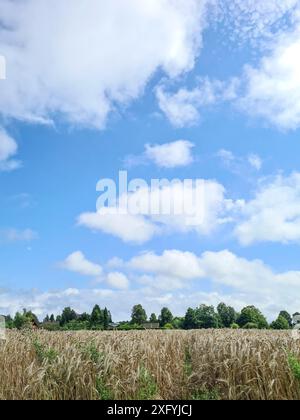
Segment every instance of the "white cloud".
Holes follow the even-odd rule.
[[[287,177],[280,175],[270,181],[263,183],[256,194],[255,198],[245,203],[242,212],[243,219],[236,225],[235,234],[242,244],[249,245],[255,242],[266,241],[287,243],[300,241],[300,173],[294,173]]]
[[[0,241],[11,242],[30,242],[34,240],[38,239],[38,233],[30,229],[19,230],[14,228],[11,228],[0,231]]]
[[[275,318],[280,310],[287,309],[292,313],[299,310],[300,300],[295,299],[295,292],[300,282],[300,271],[293,271],[277,272],[260,260],[249,260],[238,256],[226,250],[218,252],[206,252],[198,256],[194,253],[175,250],[166,250],[163,254],[159,255],[150,252],[133,258],[122,267],[129,272],[128,276],[120,272],[109,273],[107,280],[115,288],[123,287],[119,290],[103,289],[72,289],[45,292],[31,291],[10,291],[0,290],[0,313],[13,313],[25,307],[32,310],[40,316],[49,313],[57,314],[66,306],[71,306],[79,313],[90,311],[97,301],[102,307],[106,306],[110,309],[115,320],[129,319],[132,306],[140,302],[145,307],[149,314],[154,311],[158,313],[163,306],[167,305],[177,315],[183,315],[188,307],[195,307],[202,303],[216,305],[222,301],[232,305],[238,310],[247,305],[254,304],[264,311],[270,320]],[[130,284],[128,278],[136,279],[139,285],[133,289],[129,288]],[[203,291],[202,287],[206,287],[209,281],[209,291]]]
[[[68,256],[65,261],[59,265],[64,269],[73,272],[86,276],[96,277],[101,276],[103,270],[101,266],[90,261],[86,259],[84,255],[81,251],[77,251]]]
[[[269,55],[265,56],[257,68],[249,66],[245,69],[246,89],[244,96],[239,102],[240,107],[246,112],[254,116],[258,116],[281,129],[296,129],[300,127],[300,54],[300,21],[296,24],[296,28],[293,32],[288,32],[280,36]]]
[[[181,88],[176,92],[167,92],[166,87],[164,86],[158,86],[156,90],[156,95],[160,109],[174,126],[180,128],[193,125],[199,122],[201,115],[200,111],[205,108],[222,102],[232,100],[236,98],[236,93],[239,83],[238,79],[233,79],[228,83],[224,83],[218,80],[211,80],[208,78],[201,78],[195,88],[190,90],[185,88]]]
[[[128,264],[130,268],[148,273],[153,273],[166,276],[183,279],[193,279],[198,277],[200,273],[202,273],[198,258],[193,253],[174,250],[167,250],[160,256],[153,253],[145,253],[132,259]]]
[[[79,225],[87,227],[92,230],[99,231],[112,235],[121,239],[125,242],[143,243],[149,241],[154,236],[157,231],[155,225],[142,216],[126,214],[125,215],[116,213],[112,215],[110,209],[103,209],[93,213],[84,213],[79,216],[78,221]]]
[[[13,157],[17,154],[18,148],[16,141],[10,136],[2,129],[0,127],[0,171],[11,171],[19,168],[21,163],[15,160],[11,159]]]
[[[255,169],[255,171],[260,171],[262,167],[263,163],[261,157],[256,154],[252,153],[245,157],[237,156],[231,151],[224,149],[220,149],[217,154],[217,157],[221,159],[226,168],[232,172],[238,175],[242,175],[246,171],[250,169]]]
[[[256,169],[257,171],[261,170],[263,163],[262,159],[257,155],[256,154],[252,154],[248,156],[248,161],[252,167]]]
[[[192,148],[194,147],[194,144],[188,141],[184,140],[179,140],[177,141],[160,145],[146,145],[146,149],[145,154],[148,159],[154,162],[157,166],[167,168],[173,168],[183,166],[187,166],[193,162]]]
[[[114,288],[124,290],[128,289],[130,284],[128,278],[123,273],[117,272],[112,272],[107,275],[107,281],[110,286]]]
[[[262,1],[254,0],[216,0],[216,6],[217,16],[215,18],[221,22],[222,26],[221,30],[226,32],[225,37],[236,46],[248,42],[256,47],[261,44],[262,40],[272,39],[275,34],[287,28],[289,24],[293,22],[296,13],[299,6],[299,0],[266,0]]]
[[[197,185],[185,184],[180,181],[176,181],[151,188],[139,188],[136,192],[124,195],[118,201],[117,206],[101,208],[96,213],[83,213],[78,218],[78,224],[95,231],[100,231],[118,237],[126,242],[144,243],[152,239],[155,235],[170,234],[178,232],[185,233],[194,231],[201,235],[208,235],[224,222],[224,218],[234,204],[231,200],[225,200],[225,188],[215,181],[205,180],[199,180]]]
[[[117,104],[126,104],[139,96],[152,75],[160,68],[167,76],[174,77],[192,69],[202,41],[202,33],[204,26],[206,0],[153,0],[141,3],[141,0],[112,0],[108,2],[96,0],[89,0],[83,4],[81,0],[72,0],[72,6],[68,0],[26,0],[22,2],[12,2],[8,0],[1,0],[0,52],[5,56],[7,64],[7,80],[1,84],[0,111],[5,117],[12,117],[28,121],[49,123],[58,114],[70,123],[99,128],[103,127],[109,113],[115,109]]]

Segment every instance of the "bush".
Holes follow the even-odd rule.
[[[258,325],[254,323],[249,322],[248,324],[247,322],[246,326],[245,324],[243,328],[246,329],[250,330],[251,329],[259,329]]]
[[[233,329],[239,329],[240,328],[238,324],[234,323],[233,323],[230,328]]]
[[[174,329],[174,326],[172,324],[168,323],[164,325],[163,329],[166,330],[170,330]]]

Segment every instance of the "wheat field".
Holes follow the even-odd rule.
[[[142,400],[153,399],[168,400],[199,399],[252,400],[292,400],[300,398],[300,385],[290,367],[289,354],[300,357],[300,340],[293,340],[291,332],[224,330],[199,330],[197,331],[144,331],[122,332],[76,332],[14,331],[8,332],[7,341],[0,341],[0,399],[37,400],[110,400],[135,399]]]

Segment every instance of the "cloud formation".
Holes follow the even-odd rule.
[[[154,0],[142,4],[139,0],[112,0],[108,2],[89,0],[83,3],[79,0],[74,0],[71,7],[69,0],[54,0],[50,3],[46,0],[27,0],[20,2],[1,0],[0,50],[7,60],[7,80],[1,85],[0,106],[0,113],[4,116],[32,122],[49,124],[59,116],[71,124],[103,129],[108,115],[120,105],[126,105],[139,96],[147,83],[157,70],[161,69],[168,77],[175,77],[193,68],[202,40],[202,31],[204,27],[206,1],[190,0]]]
[[[96,277],[101,276],[103,270],[101,266],[90,261],[86,259],[85,255],[81,251],[77,251],[66,257],[65,261],[60,264],[61,268],[73,272],[86,276]]]
[[[17,154],[18,148],[16,141],[5,131],[0,127],[0,171],[6,171],[8,172],[19,168],[21,164],[20,162],[13,159],[13,157]]]

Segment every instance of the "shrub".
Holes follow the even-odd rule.
[[[251,329],[259,329],[257,324],[249,322],[250,323],[245,324],[243,328],[246,329],[250,330]]]

